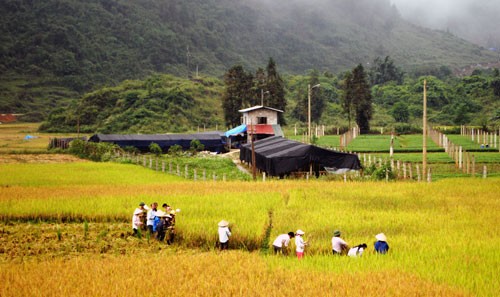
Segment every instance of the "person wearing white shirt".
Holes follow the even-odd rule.
[[[350,248],[347,255],[351,257],[361,257],[364,251],[367,247],[368,246],[364,243],[354,247]]]
[[[228,249],[229,239],[230,236],[232,235],[230,230],[228,226],[229,224],[230,223],[224,220],[223,220],[218,223],[218,232],[219,236],[220,250],[224,250]]]
[[[157,210],[157,205],[158,205],[155,201],[152,205],[151,203],[151,208],[147,213],[147,228],[148,228],[151,235],[154,233],[154,227],[156,214]]]
[[[334,231],[334,236],[333,236],[331,241],[332,245],[332,251],[334,255],[341,255],[343,252],[348,250],[348,246],[347,242],[340,238],[341,233],[339,230],[335,230],[337,231]]]
[[[295,240],[296,249],[296,253],[298,260],[301,260],[303,258],[304,254],[304,250],[307,243],[303,238],[302,236],[306,233],[300,229],[295,232],[296,233]]]
[[[138,230],[143,224],[142,220],[141,222],[141,217],[145,209],[145,203],[143,202],[142,201],[139,205],[139,207],[135,209],[133,214],[132,221],[132,226],[134,235],[136,235],[138,234]]]
[[[291,238],[295,237],[295,236],[294,232],[288,232],[288,234],[282,234],[277,237],[273,243],[273,245],[274,253],[277,254],[281,253],[283,254],[287,254],[287,248],[290,242]]]

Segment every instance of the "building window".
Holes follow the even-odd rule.
[[[258,124],[267,124],[267,117],[257,117],[257,120]]]

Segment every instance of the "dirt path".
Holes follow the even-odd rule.
[[[86,162],[86,160],[80,159],[76,157],[71,155],[61,154],[0,154],[0,164],[15,163],[57,163],[80,162]]]

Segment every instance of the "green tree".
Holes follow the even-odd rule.
[[[351,126],[351,122],[354,112],[354,87],[353,76],[351,72],[349,72],[345,74],[342,86],[343,91],[343,95],[341,99],[341,105],[342,109],[346,115],[348,120],[348,124],[350,128]]]
[[[279,118],[279,123],[283,125],[286,124],[283,113],[286,111],[287,102],[285,98],[285,84],[283,80],[277,71],[277,67],[276,64],[272,58],[270,58],[266,69],[267,75],[267,79],[266,88],[269,93],[269,107],[271,107],[282,110],[284,112],[278,114]]]
[[[408,123],[409,119],[409,112],[408,105],[403,102],[399,102],[395,104],[394,105],[391,111],[391,114],[393,117],[397,122]]]
[[[491,82],[491,87],[495,96],[500,97],[500,73],[498,69],[496,67],[493,72],[493,79]]]
[[[325,107],[325,102],[324,93],[322,88],[311,88],[311,118],[313,122],[319,123]],[[311,87],[316,85],[320,83],[319,78],[319,73],[317,70],[313,70],[310,75],[309,84]]]
[[[372,86],[373,85],[383,84],[393,80],[399,84],[402,84],[404,75],[404,72],[397,67],[392,59],[387,55],[383,61],[379,56],[375,59],[372,67],[369,74]]]
[[[267,84],[266,86],[267,78],[266,73],[264,69],[259,67],[256,72],[255,74],[254,81],[254,95],[252,99],[252,105],[261,105],[261,103],[265,106],[267,101],[266,99],[269,92],[267,89]],[[263,97],[263,102],[261,102],[262,97]]]
[[[240,125],[240,115],[239,110],[249,105],[254,94],[253,89],[253,78],[252,74],[245,71],[241,65],[235,65],[227,71],[224,77],[224,82],[226,87],[222,99],[222,104],[224,112],[224,116],[226,125],[234,127]]]
[[[311,117],[312,121],[318,123],[322,115],[325,108],[325,93],[322,88],[311,88]],[[293,117],[299,120],[304,122],[307,120],[308,108],[308,91],[303,88],[299,88],[297,94],[297,104],[294,109],[292,113]],[[320,83],[318,70],[313,70],[310,74],[308,83],[311,87]]]
[[[365,133],[369,132],[370,128],[369,122],[372,116],[372,100],[370,87],[367,80],[365,72],[363,66],[360,64],[352,70],[352,75],[347,86],[346,92],[346,96],[351,97],[345,101],[351,102],[354,109],[355,119],[361,133]]]

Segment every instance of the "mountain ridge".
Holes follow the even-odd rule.
[[[139,79],[155,73],[167,73],[186,77],[198,70],[204,74],[220,76],[232,65],[240,64],[253,71],[273,56],[283,73],[302,74],[311,69],[330,72],[345,71],[360,63],[369,64],[375,57],[390,55],[404,70],[411,71],[419,68],[443,65],[455,68],[496,59],[494,55],[478,46],[445,32],[422,28],[404,21],[388,0],[371,1],[319,0],[312,5],[303,0],[290,1],[284,6],[269,1],[255,0],[172,0],[168,1],[152,0],[47,0],[42,2],[26,0],[5,0],[0,3],[1,20],[0,25],[0,96],[0,107],[3,111],[26,112],[41,109],[45,112],[58,106],[60,102],[104,85],[114,85],[126,79]]]

